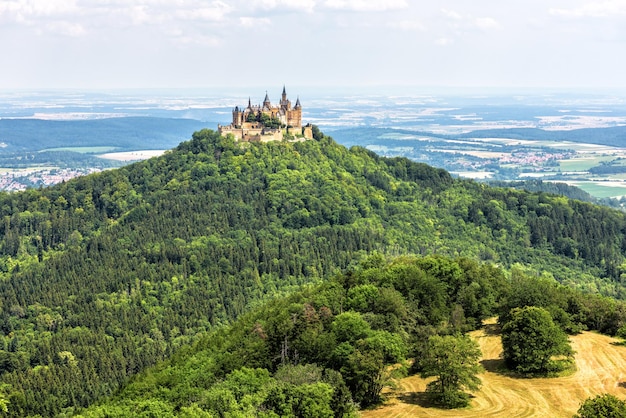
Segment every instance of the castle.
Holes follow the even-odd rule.
[[[267,91],[262,105],[252,105],[250,98],[246,108],[236,106],[232,113],[232,123],[226,126],[218,125],[218,132],[222,135],[232,134],[236,140],[251,142],[256,141],[279,141],[284,139],[287,134],[295,138],[313,139],[312,128],[310,124],[302,126],[302,107],[298,98],[293,109],[290,100],[288,100],[285,87],[283,87],[281,99],[277,106],[272,106]]]

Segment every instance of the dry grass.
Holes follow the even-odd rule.
[[[401,380],[398,385],[399,389],[388,393],[389,401],[383,406],[375,410],[363,412],[362,418],[421,417],[508,417],[572,417],[576,412],[583,401],[590,396],[603,393],[611,393],[622,399],[626,398],[625,380],[626,364],[626,346],[615,345],[616,339],[594,333],[587,332],[571,337],[572,346],[575,352],[577,371],[567,377],[523,379],[514,378],[498,372],[502,365],[500,336],[494,330],[493,320],[485,329],[473,332],[471,336],[479,342],[483,355],[482,363],[486,370],[481,376],[482,384],[481,390],[475,393],[469,408],[458,410],[444,410],[428,407],[423,401],[427,380],[412,376]]]

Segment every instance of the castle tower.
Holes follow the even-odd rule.
[[[269,110],[271,109],[271,105],[269,97],[267,93],[267,91],[265,97],[265,98],[263,102],[263,110]]]
[[[238,106],[236,106],[232,113],[233,117],[233,123],[232,121],[233,126],[241,126],[244,121],[244,111],[240,110]]]
[[[281,97],[280,106],[283,112],[287,112],[291,110],[291,102],[287,99],[287,95],[286,90],[284,85],[283,87],[282,95]]]

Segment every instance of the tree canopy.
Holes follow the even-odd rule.
[[[217,380],[242,367],[267,369],[272,374],[283,364],[297,364],[303,358],[342,375],[343,384],[354,402],[375,402],[388,377],[384,368],[420,351],[429,335],[470,331],[505,304],[510,309],[527,302],[510,290],[515,283],[527,283],[530,296],[534,284],[544,289],[542,303],[558,323],[615,333],[626,319],[624,304],[601,296],[622,296],[626,219],[620,212],[546,194],[491,188],[469,181],[453,179],[447,172],[401,158],[383,158],[361,147],[346,149],[314,129],[315,141],[241,144],[204,129],[163,156],[44,189],[0,194],[0,389],[9,403],[9,416],[69,415],[113,394],[137,374],[182,351],[267,301],[339,276],[323,300],[292,306],[270,318],[247,324],[244,332],[255,338],[241,340],[213,364],[220,364]],[[160,406],[144,398],[146,411]],[[176,408],[200,408],[180,400]],[[358,262],[367,254],[375,254],[362,265]],[[387,263],[388,255],[402,256]],[[190,366],[189,374],[201,381]]]
[[[514,308],[511,312],[510,319],[502,328],[502,342],[505,361],[510,368],[518,372],[526,374],[545,374],[559,370],[560,362],[554,359],[558,356],[570,357],[573,353],[566,334],[559,326],[554,323],[550,314],[546,309],[534,306],[526,306],[521,308]]]
[[[479,363],[481,352],[477,343],[468,336],[456,335],[440,336],[436,335],[429,337],[427,349],[424,354],[425,358],[421,360],[422,368],[421,377],[438,377],[427,385],[427,392],[435,404],[449,408],[466,407],[469,403],[469,396],[463,390],[476,391],[480,386],[480,380],[477,375],[483,370]]]
[[[585,400],[573,418],[626,418],[626,402],[617,398],[613,395],[607,394],[602,394]]]

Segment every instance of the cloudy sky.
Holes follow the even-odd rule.
[[[165,88],[296,85],[330,88],[344,86],[391,86],[541,88],[626,88],[626,0],[442,0],[438,1],[406,0],[0,0],[0,89],[49,88],[105,89],[114,88]]]

